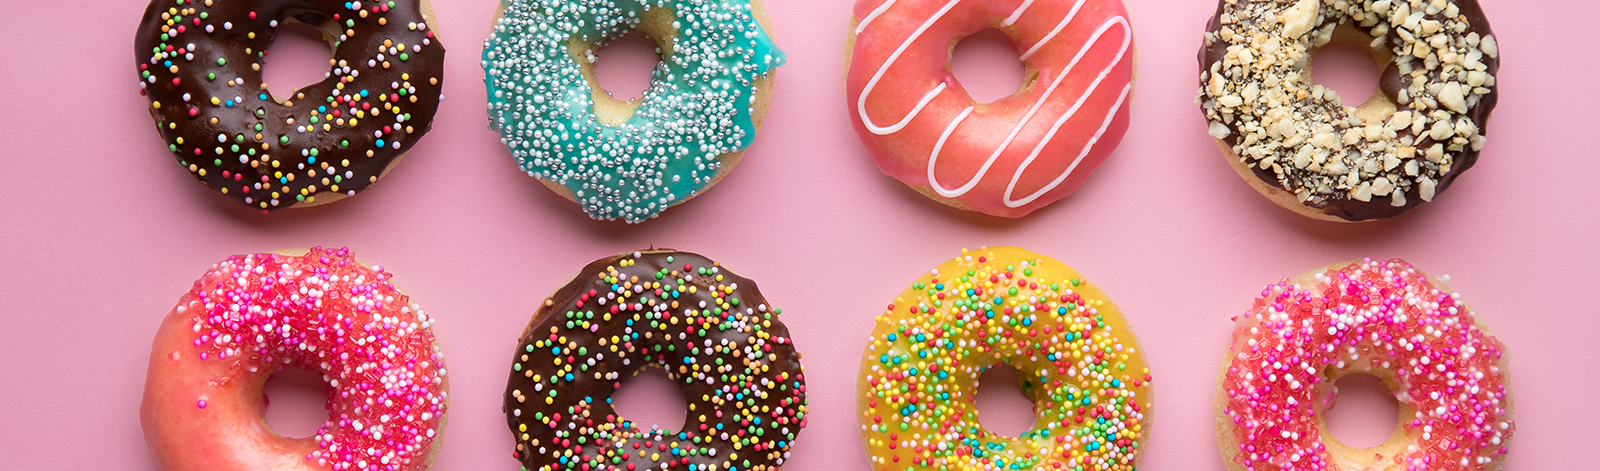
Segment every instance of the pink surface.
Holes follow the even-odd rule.
[[[1600,358],[1600,318],[1580,296],[1600,280],[1600,222],[1587,198],[1600,163],[1592,139],[1600,97],[1592,91],[1595,2],[1482,0],[1502,44],[1501,97],[1482,162],[1438,201],[1395,220],[1359,226],[1330,225],[1295,216],[1254,193],[1223,163],[1193,103],[1200,33],[1215,4],[1209,0],[1128,0],[1140,60],[1128,138],[1078,193],[1023,220],[1000,220],[946,210],[877,171],[849,126],[841,68],[850,0],[768,0],[779,43],[789,54],[766,127],[738,171],[708,194],[641,226],[597,223],[522,174],[486,126],[479,54],[496,2],[434,0],[448,56],[446,100],[432,131],[397,170],[367,193],[333,206],[262,216],[210,193],[175,165],[154,131],[135,84],[131,36],[144,2],[99,0],[83,6],[48,2],[7,2],[0,11],[0,243],[0,398],[0,454],[9,469],[151,469],[136,415],[151,339],[162,317],[206,267],[230,254],[315,245],[345,246],[397,274],[395,280],[439,319],[436,333],[451,362],[452,408],[438,469],[517,470],[499,402],[511,350],[538,302],[585,263],[608,254],[654,245],[703,252],[751,279],[780,307],[806,360],[814,414],[787,470],[867,469],[854,419],[855,368],[874,315],[913,277],[967,246],[1017,244],[1071,264],[1105,287],[1140,330],[1156,376],[1155,426],[1143,469],[1221,469],[1211,424],[1211,392],[1233,317],[1268,283],[1341,259],[1401,256],[1436,274],[1445,274],[1511,350],[1518,416],[1508,469],[1587,469],[1600,408],[1585,398],[1600,384],[1593,363]],[[624,394],[648,397],[666,387],[657,381]],[[1384,401],[1369,394],[1357,402],[1381,412]],[[306,409],[318,406],[314,399],[284,402]],[[1364,421],[1389,421],[1374,411]]]

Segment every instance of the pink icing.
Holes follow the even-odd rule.
[[[271,458],[267,455],[305,449],[299,469],[425,470],[446,411],[445,369],[431,330],[433,320],[388,281],[393,275],[358,263],[349,250],[313,248],[304,256],[256,254],[231,257],[216,265],[195,283],[158,335],[157,345],[176,345],[172,352],[157,351],[158,361],[170,355],[171,362],[152,361],[151,386],[160,390],[147,390],[146,419],[158,430],[187,430],[183,436],[152,439],[160,459],[186,467],[219,469]],[[303,447],[273,445],[285,439],[251,429],[260,421],[239,415],[258,414],[264,406],[259,386],[274,372],[289,367],[321,372],[332,388],[328,400],[329,419]],[[177,404],[187,404],[188,412],[169,405],[175,395],[189,395]],[[259,444],[242,446],[239,440],[256,440]],[[192,345],[192,354],[184,351],[182,345]]]
[[[1006,217],[1022,217],[1075,191],[1118,144],[1128,127],[1134,50],[1125,8],[1119,0],[858,0],[853,15],[860,22],[847,78],[847,94],[852,123],[881,170],[905,183],[962,202],[979,212]],[[950,42],[975,33],[995,23],[1012,38],[1025,65],[1038,76],[1018,94],[985,105],[975,102],[948,70]]]
[[[1402,260],[1366,261],[1318,274],[1314,284],[1305,286],[1286,280],[1265,288],[1249,313],[1239,320],[1222,389],[1227,401],[1225,412],[1238,448],[1234,459],[1248,470],[1341,470],[1329,453],[1318,430],[1319,391],[1327,391],[1327,372],[1372,371],[1398,380],[1397,398],[1416,413],[1401,426],[1413,444],[1403,452],[1382,459],[1406,470],[1484,470],[1502,458],[1514,429],[1511,419],[1503,344],[1475,324],[1475,316],[1460,302],[1458,294],[1436,287],[1426,276]]]

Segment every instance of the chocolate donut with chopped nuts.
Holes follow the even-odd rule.
[[[1242,177],[1264,195],[1284,207],[1316,219],[1341,222],[1359,222],[1395,217],[1434,199],[1475,163],[1485,141],[1485,130],[1497,99],[1498,43],[1477,0],[1223,0],[1211,20],[1199,57],[1201,69],[1198,101],[1209,123],[1209,131]],[[1314,50],[1334,40],[1368,45],[1382,72],[1376,92],[1358,107],[1347,106],[1334,91],[1313,83],[1310,64]]]
[[[515,350],[503,407],[516,442],[514,455],[528,470],[683,470],[776,471],[789,457],[789,450],[808,417],[804,371],[785,325],[777,318],[783,310],[771,307],[753,282],[700,255],[667,250],[649,250],[607,257],[591,263],[541,304]],[[610,399],[624,381],[651,366],[664,368],[688,401],[685,423],[680,431],[641,428],[615,412]]]

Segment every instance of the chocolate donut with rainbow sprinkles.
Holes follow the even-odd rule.
[[[611,256],[592,262],[542,303],[522,335],[513,355],[503,406],[515,443],[514,457],[529,471],[574,470],[777,471],[789,458],[794,441],[809,419],[806,377],[788,330],[778,317],[782,310],[770,305],[755,283],[700,255],[661,248]],[[662,367],[687,399],[686,418],[681,430],[643,429],[614,410],[611,399],[625,381],[649,367]]]
[[[146,10],[134,44],[142,94],[150,99],[150,112],[169,149],[195,179],[227,197],[265,213],[286,208],[315,206],[334,202],[367,189],[390,171],[430,128],[441,97],[445,52],[436,33],[428,0],[153,0]],[[278,98],[268,91],[261,72],[276,33],[288,21],[315,26],[334,50],[326,79]]]
[[[1394,217],[1435,199],[1476,163],[1485,145],[1488,122],[1498,100],[1496,84],[1501,48],[1477,0],[1220,0],[1200,51],[1200,88],[1197,100],[1209,124],[1209,132],[1242,178],[1278,205],[1314,219],[1339,222],[1358,222]],[[1310,63],[1316,49],[1334,40],[1368,47],[1381,72],[1374,95],[1354,108],[1332,90],[1314,83]]]

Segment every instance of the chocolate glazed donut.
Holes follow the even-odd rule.
[[[666,250],[652,250],[608,257],[589,264],[576,277],[544,301],[525,332],[515,353],[506,392],[504,410],[517,444],[514,456],[529,470],[580,469],[775,470],[788,459],[791,444],[808,419],[803,369],[786,328],[752,281],[736,275],[700,255]],[[652,366],[664,368],[689,401],[683,431],[643,430],[614,411],[610,399],[625,380]]]
[[[1495,81],[1500,63],[1497,42],[1478,0],[1450,0],[1442,10],[1431,6],[1440,3],[1399,0],[1351,0],[1344,11],[1316,0],[1286,2],[1245,0],[1219,3],[1198,56],[1202,68],[1200,100],[1210,122],[1212,135],[1262,184],[1256,186],[1282,205],[1322,220],[1356,222],[1394,217],[1427,202],[1453,184],[1457,177],[1475,165],[1482,148],[1490,115],[1499,100]],[[1345,187],[1318,188],[1318,178],[1340,175],[1293,160],[1293,148],[1263,153],[1276,159],[1240,154],[1241,144],[1254,131],[1260,141],[1285,141],[1291,138],[1262,130],[1270,125],[1249,101],[1230,107],[1223,98],[1253,100],[1239,74],[1238,54],[1244,49],[1252,51],[1251,57],[1269,59],[1262,46],[1273,41],[1255,41],[1258,32],[1280,40],[1285,50],[1302,34],[1312,48],[1287,69],[1302,74],[1295,85],[1310,88],[1310,54],[1328,40],[1368,45],[1381,71],[1376,94],[1352,114],[1335,99],[1292,97],[1290,107],[1300,107],[1300,116],[1331,122],[1333,134],[1344,143],[1332,152],[1357,154],[1341,166],[1360,173],[1358,182]],[[1255,92],[1266,102],[1266,83]],[[1370,133],[1364,128],[1374,123],[1379,128]],[[1398,120],[1396,112],[1410,112]]]
[[[239,202],[264,211],[329,203],[368,188],[428,131],[439,102],[445,52],[433,30],[431,9],[422,0],[353,1],[327,0],[154,0],[146,10],[134,45],[142,94],[149,96],[152,115],[171,152],[201,182]],[[267,92],[260,70],[278,28],[287,20],[316,26],[335,49],[326,80],[296,91],[281,101]]]

